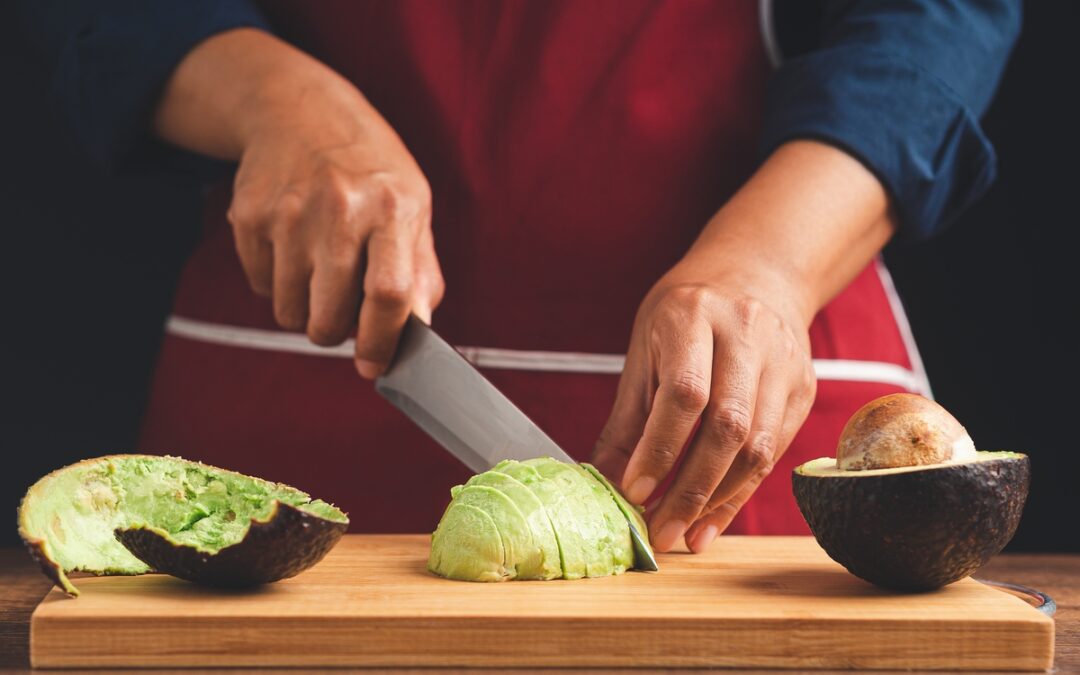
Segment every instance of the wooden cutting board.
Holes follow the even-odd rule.
[[[234,592],[207,589],[163,575],[77,579],[83,596],[73,600],[54,589],[32,615],[30,656],[35,667],[298,666],[707,666],[796,668],[1043,670],[1052,665],[1054,622],[1020,599],[968,579],[931,594],[896,594],[863,583],[829,559],[810,537],[721,537],[705,555],[661,554],[661,571],[587,580],[482,584],[442,580],[425,571],[429,537],[418,535],[353,535],[345,537],[323,562],[298,577],[252,591]]]

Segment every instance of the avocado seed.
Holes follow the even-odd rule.
[[[842,470],[865,470],[927,465],[975,458],[976,450],[972,440],[962,425],[946,410],[935,402],[916,394],[892,394],[871,401],[858,410],[849,420],[842,431],[837,451],[837,467]]]

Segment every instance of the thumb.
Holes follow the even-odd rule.
[[[621,485],[624,473],[630,458],[642,435],[649,409],[649,394],[647,390],[644,366],[636,356],[637,351],[632,348],[624,366],[612,411],[596,442],[591,461],[614,485]]]

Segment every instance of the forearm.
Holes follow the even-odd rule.
[[[251,137],[270,124],[279,127],[290,124],[290,117],[310,104],[319,106],[327,125],[340,118],[332,109],[366,104],[359,92],[332,70],[308,55],[264,31],[244,28],[215,35],[196,46],[182,60],[170,78],[156,108],[153,123],[155,133],[162,139],[185,149],[221,159],[238,160]],[[350,138],[356,133],[350,129],[341,138]]]
[[[779,147],[735,196],[711,219],[684,261],[709,276],[737,274],[749,284],[775,292],[808,326],[814,315],[864,268],[892,236],[895,227],[887,193],[877,179],[858,161],[834,147],[813,141],[792,141]]]

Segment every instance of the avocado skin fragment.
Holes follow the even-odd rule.
[[[338,542],[347,529],[347,524],[329,520],[292,506],[278,502],[275,509],[265,521],[254,520],[242,540],[215,553],[201,550],[193,546],[174,543],[167,534],[146,526],[115,530],[115,536],[131,553],[157,571],[208,586],[239,588],[265,584],[294,576],[319,562]]]
[[[81,461],[52,472],[35,483],[24,496],[18,512],[19,533],[30,552],[50,579],[73,597],[79,594],[65,572],[82,571],[102,575],[135,575],[155,569],[205,584],[247,586],[292,576],[313,564],[335,545],[349,525],[345,513],[294,488],[176,457],[144,455],[111,455]],[[129,542],[149,559],[143,560],[127,546]]]
[[[921,591],[935,589],[966,577],[986,563],[1010,541],[1018,525],[1030,485],[1030,460],[1020,453],[982,454],[980,461],[924,467],[914,470],[861,476],[857,470],[822,476],[802,473],[804,465],[796,468],[791,479],[797,504],[823,550],[853,574],[878,586],[901,590]]]

